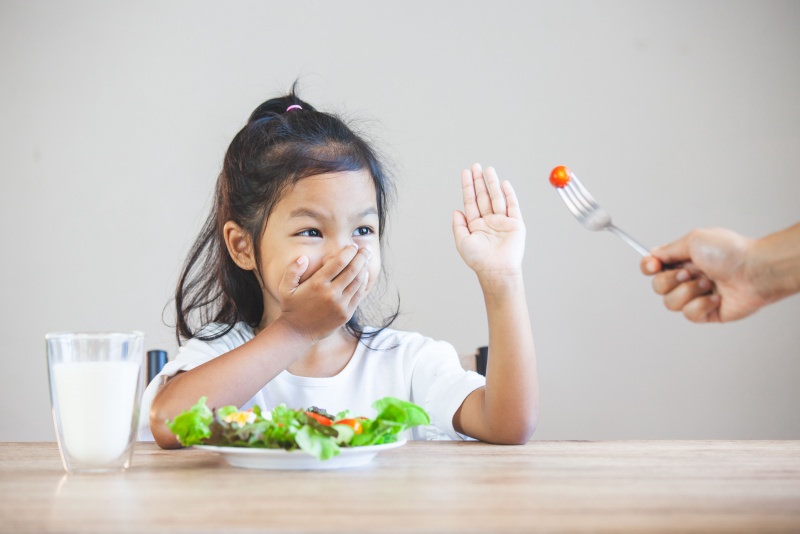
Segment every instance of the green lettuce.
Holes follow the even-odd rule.
[[[391,397],[385,397],[372,404],[379,414],[373,419],[362,422],[364,432],[354,435],[350,444],[354,446],[363,446],[389,443],[397,441],[399,435],[406,430],[417,426],[430,424],[430,418],[423,408],[410,402]]]
[[[200,443],[211,436],[210,426],[214,418],[214,414],[206,405],[206,397],[201,397],[197,403],[188,410],[176,416],[174,420],[165,422],[168,427],[178,438],[182,445],[189,446]]]
[[[206,397],[201,397],[193,407],[166,422],[167,427],[174,433],[183,447],[201,444],[220,446],[267,448],[291,450],[300,450],[321,460],[326,460],[339,454],[341,447],[354,447],[389,443],[397,441],[401,433],[413,427],[430,424],[430,418],[423,408],[413,403],[392,397],[387,397],[377,400],[373,405],[378,415],[373,419],[357,417],[361,427],[357,430],[346,423],[336,424],[343,419],[351,419],[350,412],[343,412],[333,417],[325,411],[314,407],[307,410],[289,408],[282,404],[269,411],[264,411],[258,406],[243,412],[234,406],[226,406],[211,410],[206,406]],[[325,424],[313,416],[318,414],[324,416]]]

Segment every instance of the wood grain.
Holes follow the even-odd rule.
[[[475,442],[414,442],[381,454],[366,467],[331,471],[264,471],[231,468],[217,454],[191,449],[166,452],[149,443],[138,443],[132,468],[123,474],[65,475],[55,443],[0,443],[0,532],[144,532],[198,533],[233,532],[800,532],[800,441],[636,441],[600,442],[534,441],[522,446],[498,446]]]

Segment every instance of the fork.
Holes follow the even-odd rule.
[[[562,200],[569,210],[585,228],[594,231],[606,230],[616,235],[643,256],[650,256],[649,250],[628,234],[617,227],[612,222],[610,214],[601,207],[574,174],[566,166],[558,166],[551,171],[550,180],[551,184],[555,186]]]

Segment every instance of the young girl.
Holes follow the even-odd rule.
[[[420,404],[431,416],[431,426],[413,429],[413,439],[472,438],[495,443],[524,444],[534,432],[538,413],[538,383],[533,342],[521,270],[525,230],[516,196],[509,182],[500,183],[494,170],[475,165],[462,173],[464,211],[454,213],[453,229],[458,252],[477,276],[485,298],[491,351],[485,378],[462,368],[456,350],[448,343],[388,328],[394,317],[378,327],[363,324],[361,304],[381,273],[381,241],[385,224],[388,183],[382,166],[370,146],[337,117],[320,111],[300,100],[294,90],[288,95],[266,101],[255,110],[230,145],[216,187],[215,205],[185,265],[176,293],[178,338],[188,340],[145,390],[140,438],[148,439],[147,420],[157,444],[169,449],[180,445],[164,424],[205,396],[210,407],[227,405],[273,407],[281,402],[294,409],[316,405],[334,413],[348,409],[357,414],[370,415],[373,401],[389,395]]]

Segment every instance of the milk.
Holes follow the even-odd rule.
[[[131,441],[132,429],[136,426],[132,420],[135,408],[140,367],[134,363],[122,361],[102,361],[94,362],[54,363],[52,370],[64,447],[71,457],[80,462],[99,464],[111,462],[125,453]]]

